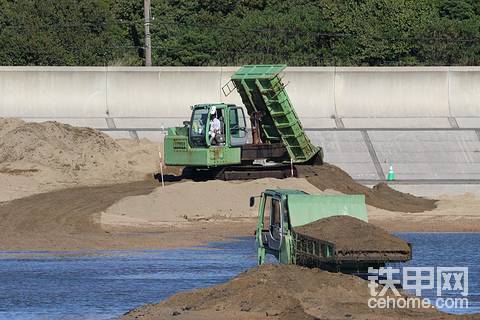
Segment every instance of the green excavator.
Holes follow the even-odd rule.
[[[250,120],[249,129],[243,107],[230,104],[219,103],[199,104],[191,107],[192,111],[190,121],[185,121],[183,127],[169,128],[164,141],[165,164],[169,166],[185,166],[184,173],[192,178],[203,177],[229,180],[248,179],[267,177],[283,178],[296,175],[294,164],[322,163],[323,159],[322,149],[312,144],[306,134],[287,94],[281,75],[287,65],[245,65],[233,74],[230,81],[222,89],[226,96],[236,90],[240,95]]]

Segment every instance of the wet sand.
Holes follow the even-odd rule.
[[[0,203],[0,250],[87,250],[110,249],[149,249],[179,247],[186,247],[214,241],[224,240],[230,237],[252,235],[256,220],[239,218],[233,221],[201,221],[161,225],[145,227],[104,227],[99,223],[101,212],[117,201],[127,196],[146,194],[152,191],[158,185],[156,181],[141,181],[137,182],[102,186],[71,188],[39,194],[10,201]]]
[[[256,223],[256,217],[219,217],[200,219],[192,221],[161,223],[151,223],[146,220],[135,221],[127,225],[101,224],[102,212],[125,197],[147,195],[159,187],[157,181],[140,181],[136,182],[102,186],[69,188],[40,194],[0,203],[0,250],[86,250],[109,249],[149,249],[183,247],[202,244],[212,241],[220,241],[239,236],[253,236]],[[437,209],[425,212],[413,213],[392,212],[368,206],[370,222],[392,232],[401,231],[424,232],[480,232],[480,202],[476,197],[460,196],[439,201]],[[237,200],[237,205],[248,206],[245,199]]]
[[[163,302],[143,306],[129,312],[121,318],[125,320],[138,319],[181,319],[185,320],[202,319],[215,319],[219,320],[242,319],[310,320],[321,319],[435,319],[478,319],[478,314],[474,315],[456,316],[440,312],[432,308],[369,308],[367,301],[371,298],[368,287],[368,281],[355,276],[338,273],[333,273],[316,269],[310,269],[292,265],[264,265],[246,271],[224,284],[177,294]],[[390,297],[395,298],[392,293]]]

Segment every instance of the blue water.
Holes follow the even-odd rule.
[[[144,251],[100,251],[93,253],[69,252],[60,253],[38,252],[0,252],[0,319],[110,319],[142,304],[157,302],[181,291],[214,285],[227,281],[239,273],[256,265],[256,253],[253,236],[226,243],[212,243],[208,246],[189,249]],[[424,266],[470,266],[470,309],[461,312],[480,312],[480,253],[478,249],[480,242],[480,234],[399,234],[414,245],[414,259],[407,265]]]
[[[468,309],[462,308],[439,308],[440,310],[451,313],[480,313],[480,233],[401,233],[397,235],[412,244],[413,252],[413,259],[409,262],[391,266],[416,267],[468,267]],[[430,290],[422,290],[422,297],[428,298],[433,302],[437,297],[436,285],[435,288]],[[458,298],[463,297],[457,292],[442,291],[441,297],[446,298]]]
[[[110,319],[142,304],[157,302],[179,291],[205,287],[224,282],[245,270],[255,266],[256,260],[253,240],[249,238],[227,243],[213,243],[204,248],[173,250],[139,251],[105,251],[88,254],[69,252],[57,254],[34,252],[0,253],[0,319]]]

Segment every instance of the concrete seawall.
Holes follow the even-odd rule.
[[[290,97],[304,125],[313,141],[325,148],[326,160],[342,166],[357,179],[381,179],[390,163],[394,163],[399,179],[480,179],[480,67],[415,67],[399,68],[289,67],[283,76]],[[147,68],[113,67],[0,67],[0,117],[18,117],[31,121],[55,120],[76,125],[99,128],[116,137],[144,137],[160,141],[167,127],[178,125],[189,117],[190,105],[208,102],[225,102],[241,104],[240,96],[234,91],[226,98],[221,90],[237,67],[157,67]]]
[[[225,98],[221,89],[236,68],[232,67],[161,67],[143,68],[105,67],[0,67],[0,115],[28,118],[51,118],[76,119],[81,122],[88,119],[98,127],[109,126],[104,118],[112,118],[117,127],[166,127],[178,123],[178,119],[188,117],[190,105],[207,102],[227,102],[242,104],[236,91]],[[363,68],[326,68],[292,67],[286,70],[284,77],[290,97],[306,128],[331,128],[343,125],[348,128],[379,127],[480,127],[480,67]]]

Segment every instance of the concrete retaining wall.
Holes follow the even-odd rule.
[[[350,174],[355,179],[365,181],[377,181],[385,179],[390,165],[393,165],[398,180],[467,180],[478,184],[480,180],[480,130],[462,129],[451,129],[391,129],[387,130],[365,129],[335,129],[307,130],[307,134],[313,143],[322,147],[325,155],[325,161],[339,166]],[[159,142],[163,141],[165,131],[139,129],[135,130],[111,129],[105,129],[106,133],[116,138],[145,138]]]
[[[221,89],[236,68],[232,67],[155,67],[149,68],[101,67],[0,67],[0,116],[13,116],[40,120],[60,118],[69,123],[89,125],[99,127],[107,126],[126,127],[167,127],[177,124],[188,117],[190,104],[221,101],[242,104],[236,91],[225,98]],[[286,70],[284,78],[291,99],[306,128],[323,128],[348,127],[352,128],[405,127],[433,128],[456,127],[475,128],[480,126],[480,67],[362,68],[311,68],[291,67]],[[108,124],[105,118],[110,118]]]
[[[394,165],[399,179],[480,179],[480,67],[384,68],[306,68],[292,67],[286,70],[284,77],[289,95],[312,141],[325,149],[326,161],[339,165],[358,180],[383,180],[390,163]],[[237,67],[154,67],[150,68],[62,67],[0,67],[0,117],[20,117],[30,121],[55,120],[75,125],[99,128],[117,138],[148,138],[155,141],[161,141],[167,127],[179,125],[189,117],[191,104],[223,101],[241,105],[241,99],[235,91],[225,98],[221,89]],[[387,127],[392,130],[374,130]],[[348,131],[348,127],[359,129]]]
[[[335,90],[335,96],[338,115],[342,117],[351,117],[355,118],[364,117],[444,117],[449,115],[448,68],[424,69],[374,68],[360,68],[356,69],[346,68],[339,68],[336,73]]]

